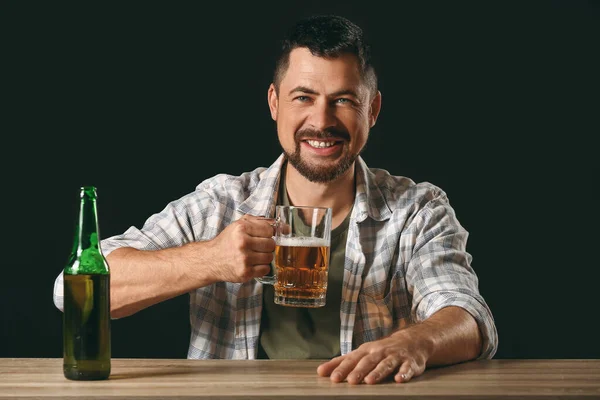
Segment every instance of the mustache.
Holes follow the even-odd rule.
[[[349,134],[344,130],[333,128],[329,128],[325,130],[319,130],[307,128],[296,131],[295,136],[296,141],[311,139],[321,139],[338,138],[346,140],[349,140],[350,138]]]

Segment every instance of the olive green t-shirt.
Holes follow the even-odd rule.
[[[327,359],[340,355],[340,307],[342,291],[346,240],[351,211],[344,221],[331,232],[330,263],[328,277],[328,287],[326,297],[326,306],[318,308],[300,308],[283,306],[274,303],[274,289],[272,285],[263,285],[263,306],[258,353],[258,359]],[[282,173],[282,182],[280,186],[279,204],[290,205]]]

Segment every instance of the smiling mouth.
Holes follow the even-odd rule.
[[[305,142],[309,144],[311,147],[320,149],[323,148],[329,148],[341,142],[330,140],[305,140]]]

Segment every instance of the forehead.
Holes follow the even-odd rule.
[[[295,87],[300,85],[309,87],[319,91],[336,91],[342,89],[352,89],[359,92],[365,89],[361,78],[358,60],[356,56],[351,54],[343,54],[335,58],[326,58],[315,56],[306,48],[296,48],[290,52],[288,68],[281,82],[281,86],[283,90]]]

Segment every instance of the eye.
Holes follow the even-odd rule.
[[[353,104],[355,103],[351,100],[347,98],[338,98],[337,100],[336,98],[336,103],[341,104]]]
[[[306,96],[298,96],[293,99],[296,100],[297,100],[301,102],[305,102],[310,100],[310,97]]]

